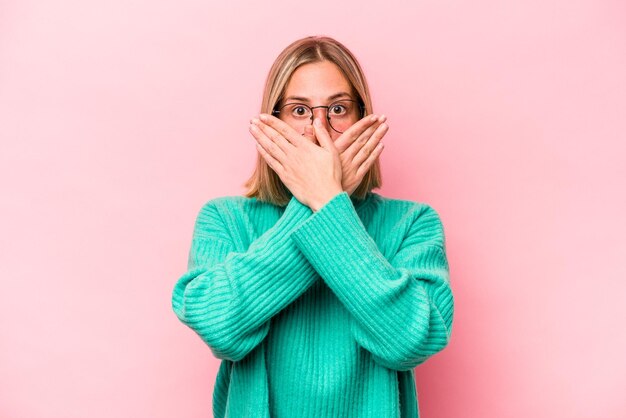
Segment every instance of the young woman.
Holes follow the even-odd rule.
[[[196,220],[187,269],[173,289],[172,307],[178,318],[201,337],[221,363],[213,392],[213,417],[419,417],[413,369],[448,345],[452,328],[454,300],[450,285],[443,226],[437,212],[426,203],[387,198],[371,190],[381,185],[378,155],[382,152],[382,139],[388,129],[385,117],[373,114],[367,83],[359,63],[345,46],[329,37],[307,37],[290,44],[276,59],[267,78],[260,115],[251,120],[250,131],[259,153],[255,172],[247,182],[248,194],[213,198],[203,205]]]

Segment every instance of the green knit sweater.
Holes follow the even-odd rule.
[[[187,270],[176,282],[172,296],[172,307],[178,318],[199,335],[221,362],[213,393],[213,412],[215,418],[398,417],[419,417],[413,369],[444,348],[449,343],[452,327],[454,300],[450,285],[443,227],[437,212],[427,204],[388,198],[371,191],[364,200],[352,197],[344,190],[315,212],[294,197],[283,207],[240,196],[217,197],[203,205],[195,223]]]

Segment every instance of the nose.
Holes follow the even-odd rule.
[[[316,118],[319,119],[322,124],[322,125],[326,130],[330,132],[331,129],[327,118],[327,109],[322,107],[323,108],[319,108],[313,109],[313,118],[311,122],[313,123]]]

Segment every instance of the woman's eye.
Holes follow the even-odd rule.
[[[294,115],[299,116],[304,116],[308,113],[306,108],[302,106],[298,106],[294,107],[293,111],[292,111]]]
[[[335,115],[341,115],[345,113],[346,111],[346,110],[345,106],[341,105],[333,105],[331,108],[331,113]]]

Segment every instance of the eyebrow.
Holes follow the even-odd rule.
[[[290,96],[286,98],[285,97],[285,102],[292,100],[296,101],[305,102],[309,102],[311,101],[307,98],[298,96]],[[341,92],[332,95],[327,98],[328,102],[329,101],[336,99],[340,97],[345,97],[343,96],[351,97],[351,95],[345,92]]]

